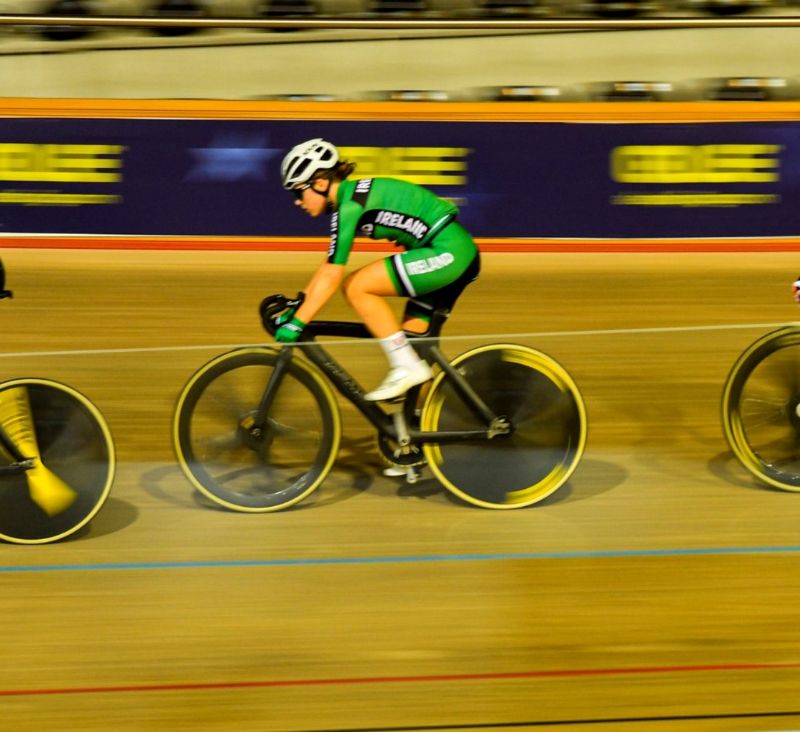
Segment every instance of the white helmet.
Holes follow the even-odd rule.
[[[339,155],[335,146],[321,138],[315,138],[296,145],[283,159],[281,167],[282,184],[285,189],[289,190],[298,185],[307,182],[320,171],[328,170],[336,166],[339,160]]]

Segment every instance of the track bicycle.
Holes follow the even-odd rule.
[[[365,401],[363,387],[316,341],[317,337],[373,338],[363,323],[315,320],[303,330],[303,344],[239,348],[213,358],[193,374],[179,395],[173,419],[173,441],[178,463],[193,486],[214,503],[236,511],[263,512],[282,510],[302,500],[320,486],[335,462],[341,436],[341,420],[334,389],[351,402],[376,430],[378,450],[386,462],[404,472],[409,483],[418,479],[420,469],[426,464],[443,486],[464,501],[478,506],[497,509],[519,508],[538,502],[561,487],[574,472],[584,451],[587,431],[585,406],[575,383],[563,367],[547,355],[519,344],[494,343],[477,347],[449,360],[439,348],[439,335],[450,311],[436,310],[427,333],[412,337],[416,349],[437,371],[432,381],[413,388],[394,404]],[[287,308],[288,298],[276,294],[262,301],[261,314],[265,330],[274,335],[276,317]]]
[[[748,471],[761,481],[773,487],[789,491],[800,491],[800,326],[788,325],[766,334],[751,344],[736,360],[725,382],[722,399],[722,423],[725,436],[735,456]]]
[[[99,511],[108,497],[115,474],[115,452],[111,433],[101,413],[88,398],[70,386],[53,380],[40,378],[16,378],[0,382],[0,540],[24,544],[41,544],[63,539],[86,525]],[[0,299],[13,297],[11,291],[4,289],[4,270],[0,261]]]

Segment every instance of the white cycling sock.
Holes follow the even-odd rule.
[[[409,342],[403,330],[398,332],[386,338],[380,340],[381,346],[388,359],[391,368],[396,368],[401,367],[412,368],[418,364],[421,360],[416,352]]]

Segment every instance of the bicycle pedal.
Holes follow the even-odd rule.
[[[404,477],[406,483],[413,484],[419,481],[422,477],[422,469],[415,466],[404,467],[399,465],[392,465],[383,469],[382,474],[387,477]]]
[[[414,484],[418,482],[422,477],[422,473],[421,469],[412,466],[407,469],[405,480],[407,484]]]

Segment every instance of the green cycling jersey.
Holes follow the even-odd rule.
[[[436,235],[456,218],[459,209],[453,204],[439,197],[423,187],[401,180],[390,178],[366,178],[341,181],[337,197],[337,209],[331,217],[331,237],[327,262],[334,264],[343,264],[347,263],[356,236],[365,236],[372,239],[386,239],[408,250],[416,249],[429,245]]]

